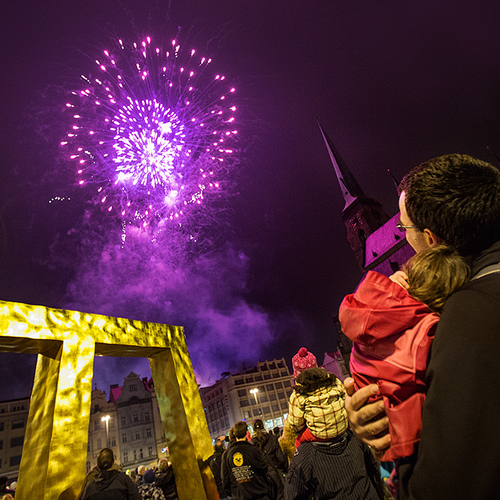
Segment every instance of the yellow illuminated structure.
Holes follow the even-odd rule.
[[[87,443],[90,412],[94,356],[148,357],[150,365],[163,426],[173,465],[180,500],[200,500],[218,498],[213,477],[207,468],[201,472],[197,461],[208,459],[213,451],[205,417],[182,327],[172,326],[24,304],[1,301],[0,352],[38,353],[38,357],[16,493],[16,500],[69,500],[77,497],[86,472]]]

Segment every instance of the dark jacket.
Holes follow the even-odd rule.
[[[500,378],[500,273],[472,280],[449,298],[440,319],[431,349],[426,378],[427,396],[423,411],[422,432],[417,454],[417,461],[414,468],[410,465],[400,468],[400,497],[420,500],[465,499],[484,500],[498,497],[500,489],[500,434],[497,429],[500,400],[498,385]],[[473,276],[486,266],[500,262],[500,241],[474,260]]]
[[[285,500],[308,500],[312,494],[315,500],[337,499],[364,500],[376,500],[384,498],[384,488],[377,463],[367,445],[348,431],[337,441],[331,442],[307,442],[300,445],[291,461],[285,480]]]
[[[154,484],[160,488],[161,488],[166,499],[167,500],[177,500],[178,496],[176,486],[174,474],[172,466],[171,464],[165,471],[157,471],[155,474],[155,480]]]
[[[100,472],[89,481],[78,499],[82,500],[142,500],[137,488],[129,477],[124,473],[118,470],[105,470]]]
[[[227,448],[222,455],[221,474],[222,483],[223,483],[224,496],[232,497],[233,498],[237,498],[237,484],[235,479],[233,475],[229,473],[230,467],[228,460],[228,453],[231,448],[235,445],[236,441],[230,441]],[[225,472],[228,477],[223,477]]]
[[[226,496],[224,492],[223,484],[222,479],[222,463],[223,451],[221,452],[216,452],[210,457],[209,466],[214,476],[215,481],[216,485],[220,498],[222,498]]]
[[[265,461],[272,466],[284,472],[286,472],[288,465],[288,461],[286,456],[279,445],[277,437],[267,432],[263,432],[259,437],[256,433],[252,439],[252,443],[260,448]]]
[[[227,450],[226,459],[223,463],[222,475],[224,487],[226,491],[231,489],[231,475],[236,482],[237,488],[237,494],[236,498],[239,500],[268,500],[267,465],[263,458],[259,449],[251,444],[247,441],[237,441]]]

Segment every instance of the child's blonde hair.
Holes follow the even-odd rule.
[[[408,277],[408,292],[414,298],[425,304],[432,310],[436,312],[441,312],[446,301],[455,290],[462,286],[470,279],[471,271],[469,263],[452,248],[445,245],[439,245],[414,255],[402,268]]]

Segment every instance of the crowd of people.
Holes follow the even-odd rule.
[[[113,451],[107,447],[98,452],[97,464],[86,476],[78,500],[103,500],[107,499],[118,500],[178,500],[177,491],[172,466],[167,458],[160,458],[155,468],[148,469],[144,466],[132,470],[127,474],[115,463]]]
[[[495,432],[499,402],[495,383],[500,377],[500,343],[497,337],[500,331],[500,171],[491,165],[466,155],[453,154],[435,158],[411,170],[401,183],[399,228],[417,254],[399,271],[388,277],[369,271],[354,293],[347,295],[340,306],[339,319],[344,333],[352,339],[351,377],[342,382],[318,365],[313,354],[302,347],[293,359],[295,385],[289,401],[289,413],[280,437],[266,430],[261,419],[253,421],[253,435],[245,421],[236,422],[228,437],[216,441],[213,455],[201,465],[212,470],[220,499],[257,500],[397,499],[401,500],[494,499],[500,490],[500,436]],[[169,498],[160,480],[170,466],[169,485],[176,485],[170,465],[160,463],[157,470],[139,471],[135,483],[113,464],[111,449],[101,451],[96,469],[90,473],[80,499],[118,498],[141,499],[176,498],[172,488]],[[393,463],[393,472],[386,484],[381,476],[380,461]],[[114,486],[128,496],[98,496],[97,492]]]

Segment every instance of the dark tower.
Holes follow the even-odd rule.
[[[390,219],[382,207],[380,203],[365,195],[352,173],[328,137],[318,121],[318,124],[323,137],[335,171],[345,203],[342,213],[342,219],[346,228],[346,235],[349,243],[361,268],[365,269],[365,265],[366,238]]]

